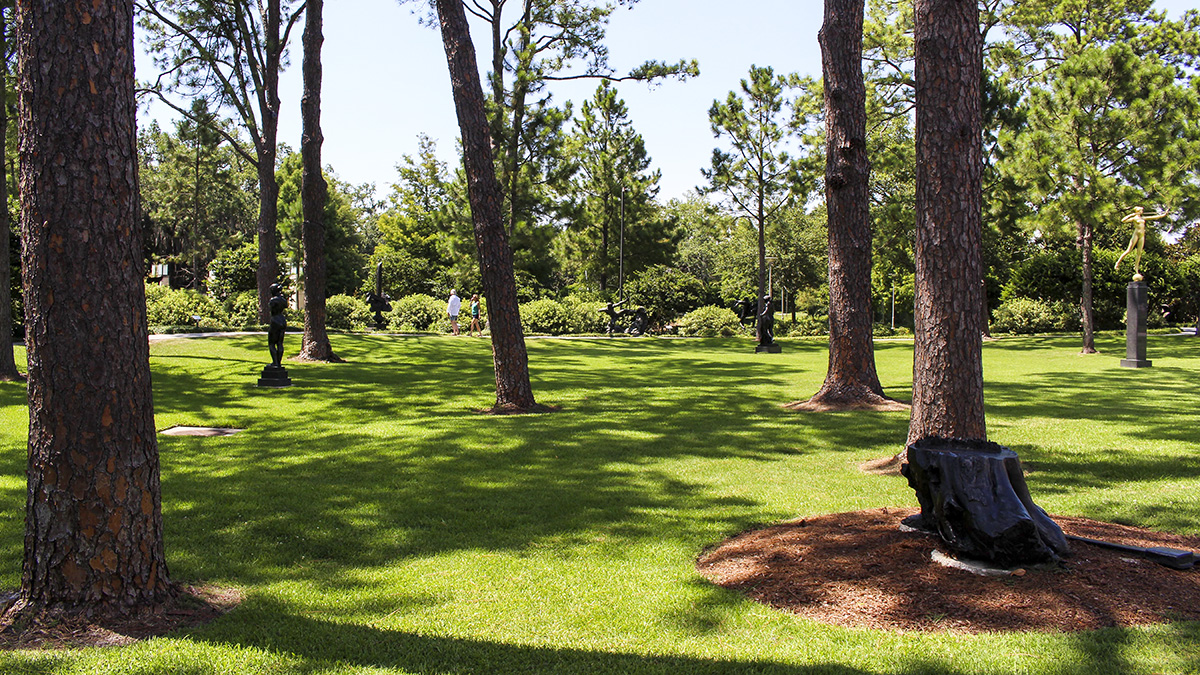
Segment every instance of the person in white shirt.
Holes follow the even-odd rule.
[[[453,335],[459,335],[458,317],[460,312],[461,304],[461,300],[456,294],[456,290],[452,289],[450,295],[447,307],[447,312],[449,316]]]

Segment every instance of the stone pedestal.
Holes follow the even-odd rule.
[[[755,351],[757,353],[781,353],[781,347],[778,343],[773,343],[768,345],[757,345]]]
[[[258,381],[258,386],[263,387],[279,388],[292,386],[292,382],[288,376],[286,368],[280,366],[268,365],[264,367],[261,378]]]
[[[922,512],[903,520],[906,525],[938,534],[953,554],[1006,567],[1047,562],[1070,554],[1070,549],[1062,530],[1043,510],[1032,502],[1017,454],[1010,449],[987,441],[944,440],[939,438],[927,438],[910,445],[901,471],[915,491]]]
[[[1127,286],[1127,321],[1126,344],[1126,358],[1121,360],[1120,366],[1130,368],[1152,367],[1152,362],[1146,358],[1146,319],[1148,308],[1148,287],[1143,281],[1132,281]]]

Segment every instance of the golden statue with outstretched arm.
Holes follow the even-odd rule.
[[[1140,281],[1144,278],[1140,273],[1140,261],[1144,250],[1146,221],[1160,219],[1168,216],[1164,211],[1152,216],[1143,216],[1143,207],[1137,206],[1132,213],[1121,219],[1123,223],[1134,222],[1134,231],[1127,249],[1118,259],[1114,268],[1119,270],[1119,266],[1124,258],[1136,249],[1136,254],[1134,258],[1134,272],[1133,281]]]

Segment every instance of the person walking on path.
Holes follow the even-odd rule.
[[[452,289],[447,306],[447,312],[449,316],[453,335],[459,335],[459,329],[458,318],[461,306],[461,299],[456,295],[456,290]]]
[[[472,335],[475,331],[479,331],[479,337],[483,337],[480,319],[480,302],[478,294],[473,294],[471,298],[470,308],[471,322],[468,333]]]

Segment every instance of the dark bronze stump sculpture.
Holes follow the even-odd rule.
[[[916,492],[922,513],[904,519],[906,525],[938,534],[955,555],[1005,567],[1050,562],[1070,554],[1070,548],[1060,527],[1031,499],[1017,454],[1010,449],[991,442],[928,438],[910,445],[901,471]]]

